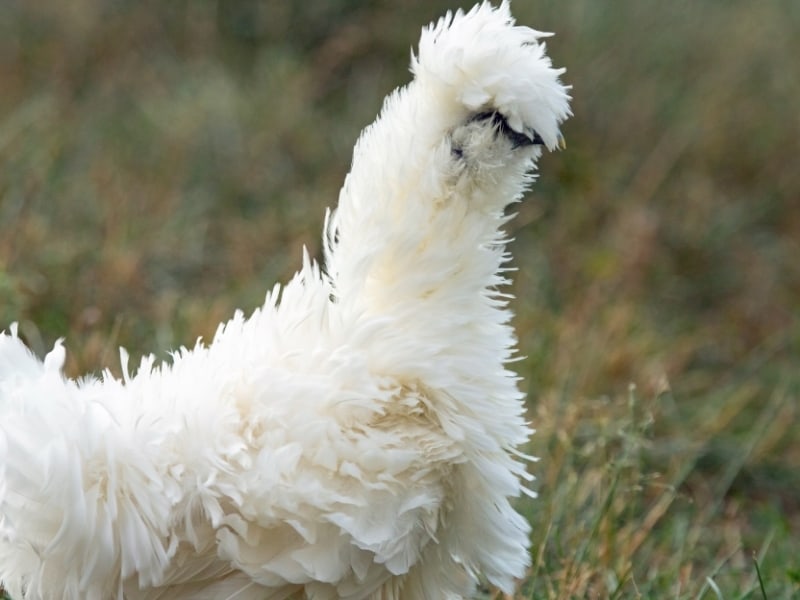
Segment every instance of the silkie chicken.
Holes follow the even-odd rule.
[[[507,367],[515,353],[506,285],[505,208],[521,198],[543,149],[561,145],[560,124],[570,115],[568,89],[545,53],[544,34],[515,24],[506,1],[496,8],[484,2],[467,13],[449,14],[423,30],[417,55],[412,55],[413,82],[389,95],[377,120],[361,134],[336,210],[326,215],[324,270],[305,255],[300,272],[283,288],[276,286],[250,318],[238,313],[219,327],[211,343],[177,351],[167,364],[147,356],[133,373],[122,350],[122,375],[72,380],[61,374],[66,352],[59,341],[41,362],[24,346],[13,324],[0,337],[0,582],[12,599],[98,600],[457,599],[471,596],[480,575],[509,594],[529,566],[529,525],[510,503],[527,490],[526,456],[520,451],[531,435],[515,374]]]

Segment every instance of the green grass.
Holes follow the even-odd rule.
[[[657,2],[653,0],[516,2],[513,8],[521,22],[557,32],[549,51],[574,86],[574,117],[564,129],[569,149],[543,158],[541,178],[511,225],[516,266],[515,309],[532,423],[539,429],[532,443],[539,499],[522,504],[534,527],[532,575],[522,583],[518,598],[792,598],[800,594],[800,407],[800,172],[797,168],[800,5],[794,1]],[[408,52],[422,24],[441,13],[447,2],[321,2],[290,3],[226,2],[117,3],[88,0],[75,3],[3,3],[0,17],[0,328],[13,321],[40,355],[59,337],[66,336],[72,375],[115,364],[119,344],[138,354],[193,343],[239,307],[251,310],[275,281],[285,281],[299,265],[303,243],[317,256],[324,207],[334,204],[359,130],[373,119],[386,92],[407,80]]]

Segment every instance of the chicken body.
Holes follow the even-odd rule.
[[[285,288],[274,287],[263,306],[246,319],[241,313],[220,327],[212,342],[176,352],[170,364],[157,364],[149,357],[131,374],[122,353],[125,376],[75,381],[63,377],[64,349],[59,342],[42,363],[29,352],[12,328],[0,337],[0,581],[15,600],[59,598],[89,600],[221,599],[456,599],[470,596],[479,573],[509,593],[528,565],[529,525],[510,505],[530,477],[518,449],[530,435],[515,374],[508,369],[515,343],[503,284],[505,207],[520,198],[542,149],[559,145],[559,125],[568,115],[568,96],[535,31],[514,25],[506,2],[496,9],[484,3],[466,14],[449,15],[423,31],[412,83],[388,96],[380,117],[360,136],[337,209],[327,218],[325,271],[305,257],[302,269]]]

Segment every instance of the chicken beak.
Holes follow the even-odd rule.
[[[559,150],[566,150],[567,146],[566,141],[563,135],[559,132],[557,136],[557,146]]]

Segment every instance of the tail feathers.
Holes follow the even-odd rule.
[[[21,381],[35,379],[46,373],[59,373],[64,364],[65,356],[65,351],[61,340],[58,340],[43,362],[38,359],[19,337],[17,323],[13,323],[9,328],[9,333],[0,333],[0,407],[4,400],[4,396],[11,386],[19,385]]]
[[[49,597],[55,590],[41,589],[30,581],[29,574],[44,567],[54,545],[86,525],[85,505],[73,497],[80,484],[80,471],[63,468],[75,452],[59,429],[66,426],[63,407],[71,399],[76,385],[66,380],[61,372],[66,356],[60,340],[41,362],[19,338],[17,324],[13,324],[0,338],[0,564],[3,568],[0,580],[12,597]],[[80,575],[61,578],[65,598],[73,588],[78,593]],[[101,554],[95,562],[103,562],[108,554]],[[78,552],[77,548],[68,548],[70,552]]]
[[[50,402],[56,398],[63,398],[76,385],[63,376],[62,371],[66,355],[62,340],[58,340],[51,351],[41,360],[31,351],[19,337],[17,324],[13,323],[9,328],[8,333],[0,332],[0,434],[11,414],[38,412],[41,408],[44,401]],[[2,461],[0,469],[6,464]]]

